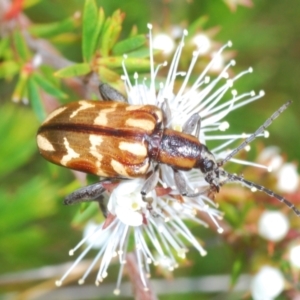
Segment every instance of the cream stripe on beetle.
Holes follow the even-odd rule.
[[[111,165],[115,172],[120,175],[124,176],[129,177],[129,175],[126,170],[125,166],[119,162],[113,159],[111,159]]]
[[[126,109],[126,111],[133,111],[138,110],[144,107],[142,106],[144,105],[130,105],[132,106],[127,106]]]
[[[139,156],[143,156],[143,157],[147,156],[147,150],[146,146],[140,143],[134,143],[124,142],[120,142],[119,144],[119,148],[120,150],[124,150],[129,152],[135,155]]]
[[[133,127],[141,129],[148,131],[150,131],[154,129],[156,124],[152,121],[150,121],[143,119],[136,119],[130,118],[126,120],[125,125],[130,126],[128,127]]]
[[[97,117],[95,118],[94,123],[96,125],[104,126],[108,124],[107,114],[115,111],[116,110],[113,106],[113,108],[104,109],[100,111]]]
[[[72,118],[76,116],[80,111],[90,108],[95,107],[95,104],[92,104],[86,101],[82,100],[78,102],[80,105],[80,106],[77,110],[73,111],[71,115],[70,114],[70,118]]]
[[[39,148],[45,151],[55,151],[54,147],[53,146],[50,141],[46,138],[39,134],[38,136],[37,134],[37,143]]]
[[[80,155],[71,148],[69,143],[66,137],[64,137],[64,144],[67,151],[67,154],[62,157],[61,162],[62,165],[66,166],[68,162],[75,158],[78,158]]]
[[[51,113],[48,116],[42,124],[48,123],[48,122],[56,116],[60,114],[65,110],[66,110],[66,108],[68,107],[65,106],[61,107],[55,110]]]
[[[95,135],[91,134],[89,137],[89,140],[91,144],[90,148],[90,152],[93,156],[97,158],[100,163],[103,158],[103,156],[97,148],[97,147],[101,145],[103,141],[103,137],[99,136],[100,135]]]

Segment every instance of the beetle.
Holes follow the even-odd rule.
[[[300,212],[293,204],[283,197],[264,187],[255,183],[248,181],[241,176],[229,173],[222,168],[223,165],[267,128],[291,103],[291,100],[282,106],[260,127],[250,136],[229,154],[225,159],[218,161],[205,145],[200,142],[198,138],[201,126],[201,116],[197,113],[193,114],[185,123],[181,132],[166,127],[169,117],[167,101],[160,107],[152,105],[129,105],[121,94],[107,84],[101,84],[99,88],[103,101],[97,101],[83,100],[62,106],[52,112],[42,124],[37,132],[37,145],[42,156],[51,162],[62,166],[107,178],[101,181],[75,191],[65,198],[64,203],[68,205],[83,201],[98,201],[102,210],[106,216],[105,206],[102,201],[105,190],[105,184],[113,180],[145,177],[145,183],[141,189],[141,193],[145,202],[147,193],[154,189],[159,179],[158,164],[168,164],[173,170],[175,183],[180,194],[187,197],[195,197],[201,195],[188,189],[182,172],[198,168],[203,174],[212,191],[219,192],[221,186],[227,182],[241,182],[249,188],[256,189],[276,198],[287,205],[300,217]]]

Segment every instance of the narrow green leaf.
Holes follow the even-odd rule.
[[[14,93],[13,91],[12,99],[14,102],[18,102],[22,101],[25,92],[26,86],[28,79],[28,74],[23,72],[21,72],[16,85],[15,86]]]
[[[32,76],[34,77],[34,79],[38,84],[40,86],[48,93],[53,96],[59,98],[63,98],[61,99],[67,98],[67,95],[63,92],[50,81],[45,77],[40,74],[36,73],[35,72]]]
[[[89,62],[93,56],[96,50],[98,40],[102,25],[102,20],[101,22],[102,17],[98,12],[97,4],[96,4],[95,0],[86,0],[85,2],[83,16],[83,23],[82,46],[82,50],[83,58],[85,62]],[[99,20],[98,15],[100,15],[101,17]]]
[[[40,2],[42,2],[42,0],[27,0],[22,3],[24,4],[22,4],[24,9],[27,8],[31,7],[32,6],[36,5]]]
[[[111,19],[109,19],[110,26],[106,27],[106,30],[103,30],[101,37],[101,49],[100,47],[101,54],[104,58],[105,57],[109,55],[110,45],[111,38],[114,30],[114,26],[115,25],[111,24]]]
[[[99,27],[98,32],[99,30],[98,36],[99,34],[98,38],[97,49],[99,48],[99,44],[101,39],[101,35],[105,24],[105,13],[103,8],[101,7],[100,6],[98,13],[98,25]]]
[[[118,10],[115,11],[112,16],[112,25],[114,25],[114,29],[111,37],[109,43],[109,50],[111,50],[116,43],[120,36],[122,29],[122,23],[124,19],[125,15],[122,11],[118,9]]]
[[[3,178],[13,171],[25,164],[36,151],[36,146],[35,137],[38,126],[38,122],[34,116],[33,112],[26,107],[18,106],[10,103],[1,106],[0,113],[0,132],[1,140],[0,155],[1,159],[0,168],[0,178]],[[0,197],[3,201],[5,198]]]
[[[127,53],[127,55],[128,57],[143,58],[149,57],[149,48],[147,47],[142,47],[137,50]],[[153,51],[154,55],[159,52],[161,51],[159,50],[155,50]]]
[[[203,27],[208,20],[208,17],[206,16],[202,16],[197,19],[191,24],[190,25],[187,29],[189,34],[188,37],[192,38],[196,34],[199,29],[203,28]]]
[[[62,78],[63,78],[86,75],[87,73],[91,72],[91,68],[89,64],[87,63],[78,63],[80,64],[75,64],[67,67],[60,70],[55,73],[55,76]]]
[[[5,61],[2,63],[0,63],[0,78],[7,78],[9,79],[16,75],[20,70],[20,68],[19,64],[14,61]]]
[[[128,57],[125,61],[126,68],[129,74],[130,73],[141,71],[142,72],[146,71],[149,71],[150,67],[150,63],[148,59],[138,58],[132,57]]]
[[[98,62],[99,66],[99,68],[105,67],[112,68],[120,68],[122,65],[122,61],[125,59],[121,56],[117,57],[108,56],[108,57],[99,58],[97,62]]]
[[[132,25],[134,26],[132,27],[130,32],[129,37],[133,37],[137,35],[138,33],[138,29],[136,25]]]
[[[14,44],[18,53],[20,57],[23,61],[28,61],[30,57],[30,53],[27,47],[27,45],[24,39],[24,38],[20,32],[21,31],[15,31],[13,37],[14,40]]]
[[[145,35],[138,35],[131,38],[119,42],[113,47],[112,52],[115,55],[120,55],[127,54],[132,51],[142,46],[146,43],[146,39],[147,40]]]
[[[28,93],[30,102],[35,113],[39,121],[41,122],[45,120],[47,114],[46,113],[42,104],[42,100],[38,89],[38,85],[35,81],[33,77],[31,77],[28,81]]]
[[[9,51],[10,46],[10,42],[8,37],[2,37],[0,41],[0,57],[3,58],[5,57],[5,54],[8,49]]]
[[[101,79],[101,81],[106,82],[113,83],[119,80],[120,80],[120,75],[117,73],[105,67],[100,67],[98,71],[99,72],[99,76]]]
[[[243,253],[237,253],[237,257],[234,262],[232,269],[231,276],[231,287],[233,288],[237,282],[242,272],[244,264],[243,262],[246,260]]]
[[[45,24],[41,24],[33,25],[29,27],[29,31],[32,35],[45,38],[54,37],[59,34],[61,34],[67,32],[72,31],[77,27],[78,19],[73,16],[69,18],[58,22],[49,23]]]
[[[80,208],[80,210],[78,210],[72,221],[72,225],[75,226],[82,226],[84,225],[95,216],[99,216],[99,206],[92,203],[83,203]]]

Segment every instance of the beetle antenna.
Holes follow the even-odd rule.
[[[289,201],[280,195],[273,192],[273,191],[255,183],[247,180],[242,177],[237,175],[231,174],[225,171],[224,171],[223,175],[226,176],[228,181],[233,182],[240,182],[244,184],[250,189],[254,191],[258,190],[265,193],[269,196],[275,198],[286,205],[291,209],[294,211],[297,216],[300,216],[300,210],[299,210]]]
[[[250,143],[261,133],[281,114],[292,102],[293,101],[288,101],[277,110],[271,117],[266,120],[264,124],[260,126],[257,130],[236,148],[224,159],[222,161],[218,162],[218,167],[222,166],[234,156],[241,150],[243,149]]]

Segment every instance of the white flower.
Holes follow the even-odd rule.
[[[267,240],[276,242],[282,240],[286,235],[288,231],[290,226],[288,218],[282,213],[278,211],[265,211],[260,217],[258,224],[258,231],[261,236]]]
[[[297,166],[292,163],[285,163],[283,157],[279,153],[279,147],[271,146],[266,148],[260,153],[259,157],[259,161],[264,162],[262,163],[268,164],[268,168],[270,171],[274,171],[274,173],[277,178],[277,189],[283,192],[289,193],[293,193],[298,189],[299,185],[299,176],[297,170]]]
[[[297,172],[297,168],[295,164],[291,163],[285,163],[280,169],[277,174],[278,178],[277,188],[282,191],[287,193],[291,193],[294,192],[298,189],[299,185],[299,176]]]
[[[83,232],[83,239],[84,239],[86,244],[91,246],[94,249],[99,249],[103,246],[104,242],[108,237],[108,235],[102,235],[100,240],[99,237],[94,233],[98,230],[99,226],[100,225],[90,221],[86,225]]]
[[[123,267],[126,262],[126,251],[135,251],[142,281],[146,290],[146,276],[150,276],[149,264],[160,265],[172,271],[178,264],[177,259],[185,257],[187,250],[186,242],[196,248],[202,256],[206,253],[199,241],[194,236],[184,222],[188,220],[200,225],[209,226],[198,217],[198,212],[205,212],[211,219],[220,234],[223,230],[217,222],[223,217],[214,202],[204,194],[193,197],[183,197],[178,190],[174,180],[172,168],[166,165],[159,164],[159,178],[157,186],[146,195],[147,203],[143,201],[140,193],[146,178],[123,181],[114,189],[110,196],[108,206],[108,216],[105,222],[94,231],[94,235],[101,239],[106,234],[108,238],[102,241],[102,245],[94,261],[79,282],[82,283],[98,260],[101,260],[96,283],[101,282],[107,275],[108,266],[114,257],[118,257],[120,264],[120,271],[115,293],[120,293],[119,288]],[[165,67],[167,63],[154,67],[152,32],[149,24],[150,36],[150,79],[140,80],[137,73],[134,77],[134,84],[130,81],[126,68],[126,56],[123,63],[124,74],[123,78],[127,92],[129,103],[135,105],[151,104],[161,107],[167,102],[170,108],[169,122],[166,126],[175,130],[181,131],[186,121],[193,113],[201,113],[201,129],[198,137],[203,145],[210,140],[224,140],[220,146],[211,150],[217,159],[224,158],[228,152],[223,150],[236,140],[250,136],[246,134],[232,135],[218,134],[230,126],[224,119],[231,111],[262,97],[263,91],[257,95],[253,92],[244,93],[240,95],[233,89],[234,82],[246,74],[251,73],[252,69],[247,70],[229,79],[228,69],[236,63],[231,60],[215,79],[211,80],[207,74],[215,63],[217,58],[226,48],[231,46],[230,42],[220,49],[215,57],[190,86],[189,81],[200,52],[194,52],[189,69],[184,71],[178,70],[180,57],[184,44],[185,31],[171,63],[167,77],[164,82],[157,82],[157,75],[160,68]],[[209,186],[200,170],[195,169],[188,172],[182,172],[190,190],[195,192],[208,190]],[[93,244],[89,243],[87,247],[57,284],[61,284],[65,278],[91,248]],[[174,90],[175,82],[182,78],[182,83],[178,90]],[[72,250],[71,254],[89,239],[85,238]],[[130,236],[134,238],[134,244],[133,248],[128,249]],[[222,101],[231,89],[231,93],[227,101]],[[248,162],[232,159],[231,161],[248,164]]]
[[[279,170],[283,163],[283,159],[281,155],[279,154],[280,150],[278,147],[274,146],[271,146],[264,148],[259,155],[258,160],[268,165],[270,170],[273,171],[277,172]]]
[[[197,34],[192,40],[193,43],[197,46],[199,53],[200,54],[204,54],[208,53],[211,47],[211,42],[208,36],[204,34]]]
[[[290,249],[289,258],[291,265],[297,268],[300,268],[300,245],[296,245],[298,246],[294,246]]]
[[[253,278],[251,285],[251,293],[254,300],[272,300],[276,298],[284,289],[284,278],[280,270],[276,268],[269,266],[263,266],[260,270]]]
[[[166,34],[156,34],[153,40],[153,48],[155,49],[162,50],[164,54],[171,54],[175,47],[175,44],[173,38]]]
[[[143,201],[141,194],[141,187],[144,183],[144,179],[133,179],[135,180],[125,181],[120,183],[117,188],[114,189],[111,195],[110,200],[108,204],[108,209],[112,214],[117,216],[117,218],[125,224],[131,226],[138,226],[142,225],[143,221],[143,214],[147,213],[146,207],[147,205],[145,201]]]

